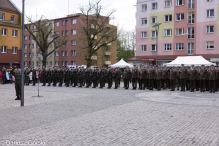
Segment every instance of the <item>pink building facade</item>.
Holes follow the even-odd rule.
[[[162,65],[169,62],[173,60],[179,56],[197,56],[201,55],[206,59],[213,62],[218,63],[219,61],[219,0],[155,0],[151,1],[147,0],[137,0],[136,9],[137,7],[136,18],[136,57],[129,59],[129,61],[137,65],[143,64],[146,65],[154,65],[156,57],[156,49],[158,56],[158,64]],[[163,23],[159,26],[158,39],[158,46],[156,46],[156,32],[153,26],[157,23]]]

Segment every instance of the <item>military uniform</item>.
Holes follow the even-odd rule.
[[[120,78],[119,80],[120,76],[119,71],[117,69],[114,74],[115,86],[115,88],[116,90],[119,86],[119,82]]]
[[[35,86],[36,80],[36,71],[37,70],[33,69],[30,71],[32,72],[32,76],[33,86]]]
[[[56,86],[57,82],[58,73],[56,69],[55,68],[52,72],[53,82],[53,86]]]
[[[10,73],[13,75],[14,75],[15,79],[15,86],[16,94],[17,98],[14,100],[20,100],[21,98],[21,72],[20,71],[16,71],[15,73],[14,69],[16,68],[13,68]]]
[[[206,82],[207,74],[207,70],[205,68],[201,68],[200,71],[200,91],[203,92],[206,90]]]
[[[136,89],[137,87],[137,83],[138,73],[138,69],[137,68],[133,68],[132,71],[132,85],[133,89]]]
[[[131,69],[127,69],[127,67],[124,71],[124,78],[123,76],[124,81],[124,85],[125,89],[129,89],[129,80],[132,74],[130,70]]]
[[[4,85],[6,82],[6,71],[3,67],[2,72],[2,81]]]
[[[139,81],[139,89],[142,90],[144,86],[144,84],[145,72],[144,68],[142,68],[137,72],[139,73],[138,77]]]
[[[62,87],[63,82],[63,78],[64,74],[62,69],[61,68],[58,72],[59,83],[59,87]]]
[[[162,70],[161,69],[157,69],[156,72],[156,78],[157,86],[157,90],[160,91],[161,89],[162,75]]]
[[[170,68],[170,85],[171,91],[175,91],[176,84],[177,74],[177,70],[172,68],[171,70]]]
[[[187,73],[187,69],[184,67],[183,67],[179,69],[179,73],[180,81],[181,91],[185,91],[186,81]]]
[[[65,81],[66,87],[69,87],[70,81],[70,70],[68,68],[65,72]]]
[[[29,85],[29,76],[30,72],[29,69],[26,69],[24,73],[25,77],[25,84],[28,85]]]
[[[113,78],[114,74],[112,70],[110,69],[107,74],[108,88],[109,90],[112,86],[113,82]]]
[[[47,73],[46,77],[47,75],[48,85],[49,86],[50,86],[52,78],[52,71],[50,69],[45,73]]]
[[[102,68],[99,72],[100,86],[100,88],[103,88],[104,87],[105,77],[105,72]]]
[[[215,83],[216,73],[215,69],[211,69],[213,68],[209,69],[209,92],[215,92]]]
[[[155,70],[152,68],[151,67],[148,71],[148,75],[149,85],[149,90],[153,90],[154,86]]]
[[[192,67],[189,71],[190,75],[190,88],[191,92],[194,92],[195,88],[195,82],[197,73],[197,69],[196,71],[193,67],[193,70]]]
[[[167,89],[169,87],[168,76],[168,69],[162,69],[162,85],[163,89]]]
[[[41,73],[42,77],[43,86],[45,86],[46,82],[46,70],[44,68]]]
[[[73,69],[72,73],[73,87],[76,87],[77,85],[77,69]]]
[[[98,85],[98,72],[95,68],[92,75],[93,83],[93,88],[96,88]]]

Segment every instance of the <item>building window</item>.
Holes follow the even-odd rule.
[[[64,61],[62,61],[62,66],[64,66]]]
[[[151,51],[156,51],[157,49],[157,45],[153,44],[151,46]]]
[[[71,61],[71,65],[77,66],[76,65],[76,61]]]
[[[2,28],[1,31],[2,29],[2,36],[7,36],[7,29]]]
[[[62,36],[65,36],[65,32],[63,30],[62,32]]]
[[[176,36],[180,36],[183,35],[184,31],[184,29],[182,28],[177,28],[176,31]]]
[[[55,61],[55,66],[58,66],[59,65],[58,61]]]
[[[68,25],[68,20],[66,20],[66,25]]]
[[[142,7],[142,11],[146,11],[147,9],[147,4],[143,4]]]
[[[68,37],[68,30],[66,30],[66,34]]]
[[[76,56],[76,50],[72,50],[74,51],[71,51],[71,56]]]
[[[63,27],[65,25],[65,21],[63,19],[62,24]]]
[[[24,57],[26,58],[27,57],[27,53],[24,53]]]
[[[25,49],[27,49],[27,45],[25,43],[24,48]]]
[[[4,14],[2,13],[0,13],[0,20],[4,20]]]
[[[156,38],[156,31],[151,31],[151,38]]]
[[[15,16],[13,15],[11,15],[11,22],[15,22]]]
[[[36,57],[40,57],[40,53],[38,52],[37,51]]]
[[[172,0],[165,0],[165,7],[171,7],[172,5]]]
[[[194,21],[195,17],[194,12],[189,12],[188,15],[188,19],[187,23],[190,24],[194,24]]]
[[[147,23],[147,18],[142,18],[142,25],[146,25]]]
[[[176,21],[180,21],[184,20],[184,13],[180,13],[176,14]]]
[[[32,57],[30,52],[29,55],[30,59]]]
[[[184,5],[184,0],[176,0],[176,6]]]
[[[56,57],[59,56],[59,52],[55,52],[55,55]]]
[[[17,52],[18,48],[16,47],[12,47],[12,54],[17,54]]]
[[[152,10],[158,9],[157,8],[157,3],[152,3]]]
[[[76,24],[77,23],[77,19],[72,19],[72,24]]]
[[[194,43],[187,43],[187,54],[189,55],[193,55],[194,53]]]
[[[77,31],[76,30],[72,30],[72,35],[76,35],[77,33]]]
[[[66,56],[68,56],[68,51],[65,52]]]
[[[188,0],[188,9],[193,9],[195,6],[195,0]]]
[[[164,29],[164,36],[172,36],[172,29]]]
[[[76,45],[76,40],[72,40],[71,43],[72,45]]]
[[[65,56],[65,54],[63,50],[62,52],[62,56]]]
[[[24,36],[24,40],[27,40],[27,36]]]
[[[66,66],[68,65],[68,61],[65,62]]]
[[[152,24],[157,23],[157,17],[155,16],[156,17],[151,17],[151,22]]]
[[[194,27],[190,27],[192,28],[188,28],[188,34],[187,37],[188,35],[187,39],[194,39]]]
[[[141,45],[141,52],[146,52],[147,46],[145,45]]]
[[[57,28],[59,26],[59,22],[56,22],[54,23]]]
[[[214,26],[207,26],[206,29],[206,33],[214,33]]]
[[[18,30],[12,30],[12,37],[18,37]]]
[[[27,66],[27,63],[29,62],[24,62],[24,65]]]
[[[211,10],[207,10],[207,17],[214,17],[214,9],[209,9]]]
[[[164,50],[167,51],[171,51],[172,49],[172,44],[164,44]]]
[[[141,38],[147,38],[147,32],[141,32]]]
[[[208,41],[210,42],[206,42],[206,48],[207,50],[212,49],[214,49],[214,42],[212,41]]]
[[[176,43],[175,48],[176,51],[180,51],[184,50],[184,44],[182,43]]]
[[[2,46],[1,49],[1,53],[7,53],[7,46]]]
[[[165,15],[164,18],[164,22],[168,22],[172,21],[172,15]]]

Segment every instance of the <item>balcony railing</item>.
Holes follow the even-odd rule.
[[[104,55],[109,56],[111,55],[111,52],[110,51],[106,51],[105,50]]]
[[[104,64],[107,65],[111,65],[111,61],[104,61]]]
[[[91,59],[93,60],[97,60],[97,56],[92,56]]]

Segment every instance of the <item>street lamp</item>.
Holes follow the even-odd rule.
[[[157,59],[158,45],[158,36],[159,26],[163,23],[158,23],[152,26],[156,29],[156,66],[158,66]]]
[[[24,3],[25,0],[22,0],[22,55],[21,66],[22,64],[21,68],[22,66],[21,79],[21,106],[24,106],[24,5],[25,1]]]

